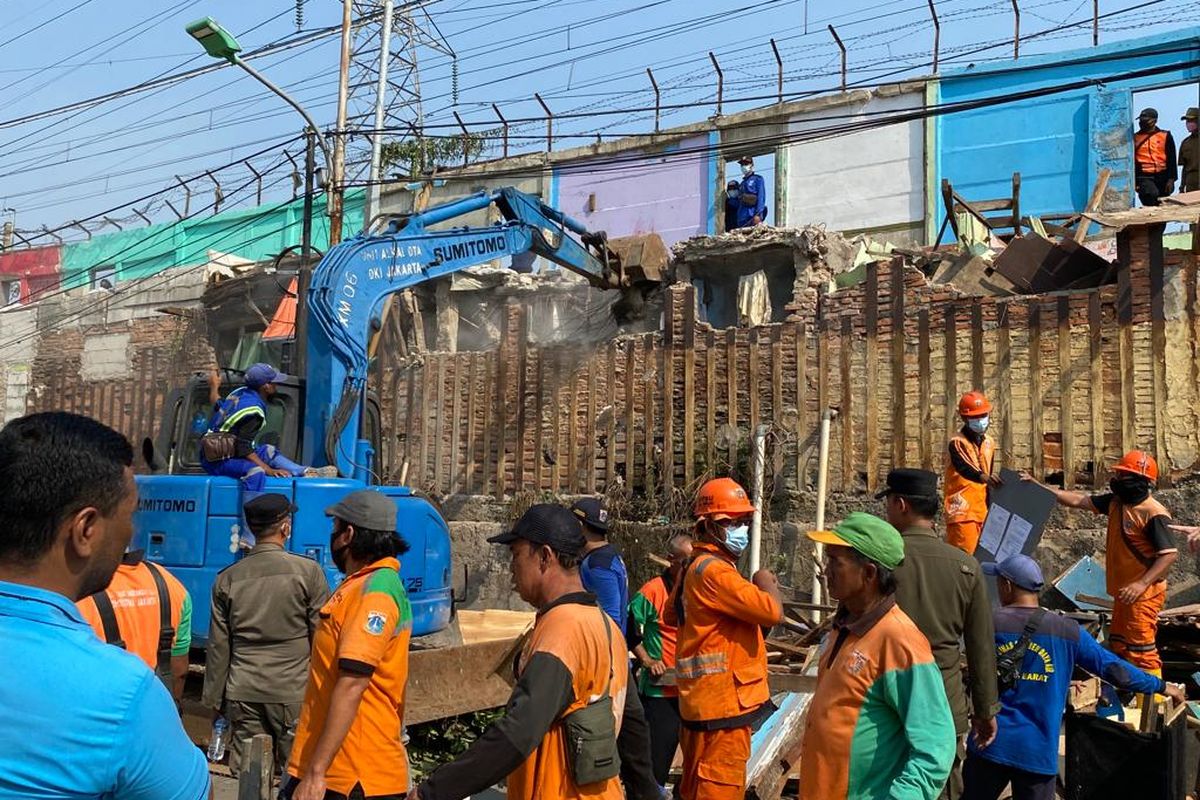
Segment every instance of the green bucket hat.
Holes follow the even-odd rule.
[[[870,559],[890,570],[896,569],[904,559],[904,548],[902,536],[892,525],[880,518],[864,512],[853,512],[831,530],[825,531],[810,531],[807,535],[811,540],[825,544],[850,547]]]

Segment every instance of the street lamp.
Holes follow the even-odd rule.
[[[319,128],[308,113],[297,101],[238,56],[242,49],[235,37],[210,16],[186,25],[186,31],[202,45],[209,56],[221,59],[241,68],[296,110],[307,123],[308,129],[305,165],[305,193],[304,198],[301,266],[297,282],[297,308],[295,338],[295,372],[303,374],[308,323],[307,294],[311,279],[309,257],[312,250],[311,242],[315,165],[314,142],[320,147],[326,166],[333,164],[327,143]],[[341,202],[334,203],[332,198],[328,205],[331,218],[331,231],[335,226],[334,213],[340,213]],[[336,220],[336,228],[340,230],[340,220]],[[339,190],[333,185],[331,195]]]

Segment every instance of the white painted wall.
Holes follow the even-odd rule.
[[[873,126],[866,130],[842,136],[788,144],[784,147],[782,171],[787,180],[786,225],[824,224],[831,230],[853,230],[921,222],[924,217],[924,123],[919,121]],[[914,92],[817,110],[794,117],[788,126],[791,133],[857,122],[881,113],[918,109],[923,105],[923,93]]]

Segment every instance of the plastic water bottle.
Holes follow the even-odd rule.
[[[225,754],[229,724],[224,717],[218,717],[213,724],[207,755],[209,761],[215,763],[220,762],[224,759]]]

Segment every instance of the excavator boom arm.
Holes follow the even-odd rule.
[[[497,259],[532,252],[587,278],[595,286],[618,289],[622,284],[619,260],[606,249],[604,233],[592,234],[570,217],[515,189],[507,188],[441,205],[394,223],[383,235],[357,237],[332,248],[315,269],[308,296],[309,340],[307,346],[306,406],[304,416],[304,464],[336,464],[341,474],[372,482],[369,447],[359,439],[362,399],[369,366],[368,345],[374,320],[379,318],[385,298],[405,288]],[[486,208],[494,203],[504,220],[494,226],[431,231],[427,228]]]

